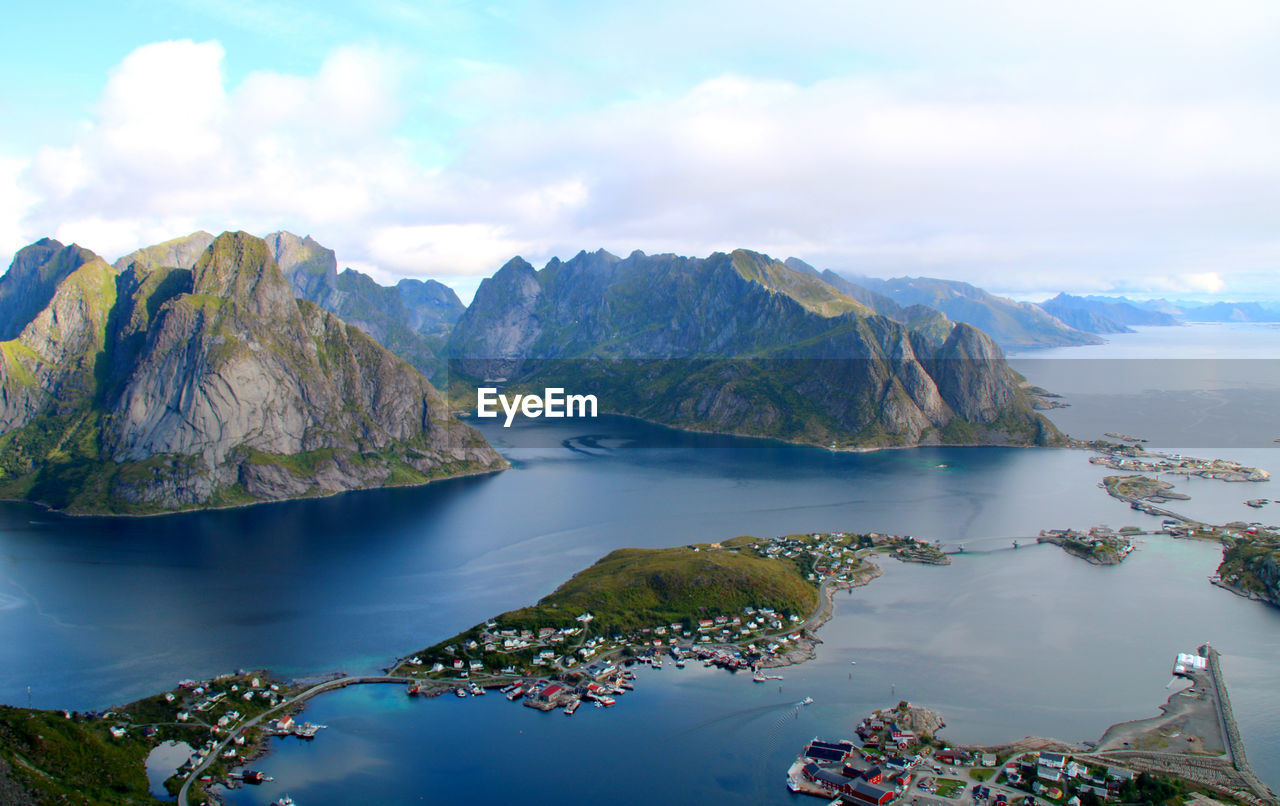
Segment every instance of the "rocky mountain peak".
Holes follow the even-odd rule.
[[[267,317],[293,317],[297,314],[293,291],[276,262],[266,241],[241,231],[237,232],[224,232],[215,239],[197,261],[193,269],[193,292],[231,301],[242,306],[252,315]]]
[[[164,268],[191,268],[215,237],[211,233],[201,230],[193,233],[139,249],[117,259],[113,265],[118,270],[122,271],[135,263],[147,269]]]
[[[15,338],[52,299],[59,283],[83,266],[99,258],[94,252],[74,244],[64,246],[61,242],[46,237],[18,251],[13,260],[7,273],[0,278],[0,341]]]

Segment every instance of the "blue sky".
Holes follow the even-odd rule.
[[[376,2],[357,4],[192,0],[158,3],[60,3],[8,8],[0,45],[0,208],[0,259],[43,234],[81,243],[109,257],[199,228],[307,232],[338,251],[339,261],[379,277],[432,276],[468,289],[515,253],[534,261],[599,248],[700,254],[742,246],[853,273],[951,276],[1031,299],[1065,290],[1162,296],[1280,297],[1280,10],[1270,2],[1197,3],[853,2],[554,3]]]

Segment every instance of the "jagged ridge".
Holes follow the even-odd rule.
[[[479,381],[503,379],[515,386],[561,385],[578,393],[598,394],[603,408],[685,428],[767,436],[818,444],[863,447],[933,443],[1052,443],[1061,436],[1034,412],[995,343],[974,328],[930,315],[918,330],[870,312],[866,306],[809,273],[798,272],[766,256],[741,250],[699,259],[636,252],[624,260],[603,251],[550,262],[540,272],[518,257],[483,282],[449,340],[457,393],[466,394]]]
[[[47,305],[27,322],[11,311],[0,327],[20,335],[0,345],[0,493],[78,512],[152,512],[279,499],[376,486],[415,483],[454,474],[496,469],[506,465],[478,433],[452,419],[437,392],[413,369],[360,331],[311,303],[295,299],[266,242],[244,233],[224,233],[209,244],[191,269],[167,267],[140,260],[117,269],[94,256],[62,278]],[[38,245],[53,260],[67,250]],[[160,258],[182,254],[171,249]]]

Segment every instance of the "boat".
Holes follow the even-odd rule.
[[[455,695],[460,698],[464,698],[468,696],[467,691],[461,687],[454,689]]]
[[[315,737],[316,733],[320,726],[312,725],[309,721],[299,727],[295,727],[293,732],[297,737],[305,739],[311,739]]]
[[[602,696],[597,698],[597,701],[604,706],[608,707],[616,704],[616,700],[611,697],[607,696]]]
[[[408,686],[407,691],[408,696],[419,696],[422,692],[422,688],[420,683],[414,682]]]
[[[474,683],[469,686],[469,693],[473,696],[484,696],[486,693],[484,689],[480,686]]]
[[[850,662],[851,665],[857,665],[857,662],[852,660]]]
[[[765,675],[761,672],[757,671],[753,676],[753,682],[760,683],[764,683],[767,679]]]
[[[678,658],[675,663],[677,668],[684,668],[686,664],[684,658]]]
[[[661,660],[654,660],[652,663],[652,668],[656,670],[660,670],[663,668],[663,664]]]
[[[578,699],[575,699],[566,706],[564,710],[565,715],[570,716],[580,707],[582,700]]]
[[[295,801],[287,794],[273,802],[273,806],[295,806]]]
[[[524,692],[522,686],[518,686],[507,693],[507,700],[514,701],[520,698]]]
[[[806,706],[814,703],[812,697],[807,696],[798,704],[801,706]]]

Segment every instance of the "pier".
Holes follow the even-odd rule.
[[[1174,776],[1206,787],[1253,806],[1277,806],[1280,801],[1256,776],[1246,761],[1243,744],[1232,711],[1225,681],[1218,662],[1218,653],[1207,644],[1199,648],[1199,654],[1207,661],[1202,667],[1187,667],[1177,673],[1190,678],[1193,684],[1191,689],[1173,694],[1159,716],[1113,725],[1103,736],[1093,753],[1080,755],[1080,759],[1105,764],[1118,764],[1137,771]],[[1179,735],[1194,729],[1196,736],[1186,733],[1187,744],[1167,745],[1146,740]],[[1199,745],[1191,744],[1194,737]]]
[[[1269,789],[1256,777],[1247,761],[1243,743],[1233,714],[1227,689],[1219,664],[1219,652],[1207,644],[1200,649],[1208,660],[1208,667],[1213,683],[1228,759],[1253,794],[1263,800],[1275,803],[1276,799]]]

